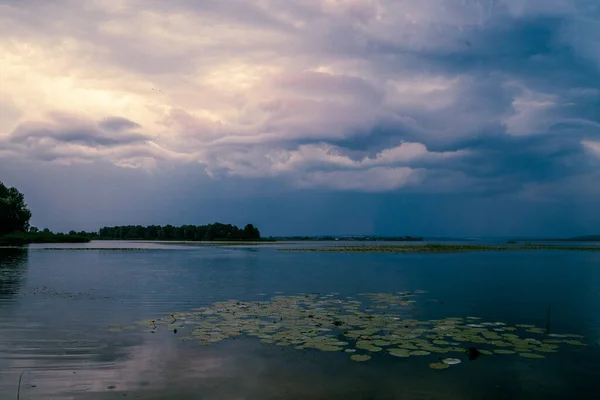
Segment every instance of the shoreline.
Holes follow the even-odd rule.
[[[286,252],[321,252],[354,253],[452,253],[474,251],[520,251],[525,250],[529,251],[536,250],[586,251],[600,251],[600,246],[591,247],[578,246],[580,247],[553,245],[526,245],[506,246],[484,245],[455,245],[433,244],[427,244],[423,245],[384,245],[362,246],[329,246],[310,248],[284,248],[278,250]]]

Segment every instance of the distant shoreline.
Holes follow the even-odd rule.
[[[278,250],[288,252],[319,252],[368,253],[446,253],[476,251],[489,251],[550,250],[577,251],[600,251],[600,246],[595,247],[548,245],[527,245],[505,246],[483,245],[456,245],[434,244],[427,244],[423,245],[384,245],[362,246],[333,246],[310,248],[284,248]]]
[[[40,232],[35,234],[10,234],[0,238],[0,246],[21,246],[29,244],[61,244],[88,243],[92,241],[98,241],[165,244],[189,246],[253,246],[273,244],[300,243],[339,242],[339,245],[314,248],[280,249],[284,251],[307,252],[380,252],[413,253],[453,252],[462,251],[495,251],[518,250],[578,250],[597,251],[596,247],[571,246],[554,244],[534,244],[544,242],[600,242],[600,236],[596,235],[583,236],[570,238],[529,238],[501,239],[507,245],[461,244],[426,244],[433,241],[468,242],[478,241],[477,239],[455,238],[427,238],[412,236],[394,237],[372,236],[293,236],[267,237],[251,240],[236,239],[190,240],[174,239],[170,240],[158,239],[122,239],[92,238],[76,235],[45,233]],[[381,245],[376,242],[423,243],[416,245]],[[340,245],[348,242],[360,242],[361,245]]]
[[[573,246],[551,245],[487,245],[455,244],[425,244],[421,245],[379,244],[369,245],[340,245],[307,247],[303,248],[297,247],[287,247],[277,248],[278,251],[288,252],[337,253],[376,253],[435,254],[486,251],[484,252],[503,251],[541,251],[545,250],[564,251],[600,251],[600,246]],[[144,247],[36,247],[32,250],[62,250],[81,251],[85,250],[92,251],[153,251],[168,250],[170,245],[175,245],[193,247],[220,247],[249,246],[263,246],[275,244],[281,245],[281,242],[267,242],[257,241],[240,242],[222,241],[208,242],[140,241],[132,241],[129,243],[147,243],[162,244],[167,246],[150,248]]]

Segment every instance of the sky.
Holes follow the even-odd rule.
[[[568,236],[600,233],[600,2],[591,0],[0,0],[0,181],[23,192],[33,214],[32,225],[58,230],[94,230],[107,225],[142,224],[203,224],[214,222],[257,225],[263,235],[308,235],[335,234],[454,236]]]

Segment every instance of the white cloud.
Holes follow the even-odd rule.
[[[519,88],[521,93],[513,99],[512,104],[513,113],[504,119],[504,124],[506,127],[506,132],[511,135],[530,135],[546,133],[553,124],[558,121],[553,112],[558,105],[556,96],[548,94],[534,92],[518,84],[510,83]]]
[[[446,159],[461,157],[469,153],[465,151],[443,152],[429,152],[424,144],[407,142],[395,147],[383,150],[373,157],[357,155],[352,156],[344,149],[324,143],[299,146],[294,150],[270,149],[258,146],[231,149],[226,153],[219,150],[205,153],[207,168],[211,177],[222,174],[249,178],[258,177],[289,176],[298,181],[302,181],[301,177],[308,173],[313,178],[333,176],[331,170],[338,170],[351,176],[364,176],[360,174],[369,171],[367,176],[380,172],[386,172],[390,170],[399,171],[390,167],[402,165],[406,166],[416,162],[435,163]],[[321,175],[317,174],[317,170],[331,171]]]
[[[592,154],[600,158],[600,142],[596,141],[585,140],[580,143],[584,146],[584,148],[587,150]]]

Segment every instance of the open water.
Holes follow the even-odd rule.
[[[476,252],[446,254],[304,253],[278,251],[281,245],[210,247],[112,242],[95,242],[49,250],[40,244],[24,249],[0,249],[0,399],[15,399],[20,382],[20,399],[448,399],[596,399],[600,390],[600,252],[546,251]],[[529,359],[514,355],[491,355],[470,362],[465,354],[451,355],[463,361],[439,372],[428,368],[440,355],[400,358],[391,356],[385,351],[374,353],[368,362],[351,361],[349,353],[303,349],[260,342],[259,338],[242,336],[205,346],[182,340],[170,330],[107,332],[107,326],[158,318],[225,300],[264,301],[274,297],[314,293],[353,297],[361,293],[392,293],[417,290],[428,291],[415,297],[405,317],[419,319],[476,316],[483,320],[546,327],[546,309],[551,308],[551,332],[584,335],[585,346],[561,346],[558,352],[545,354],[545,359]],[[66,250],[70,247],[103,248],[142,247],[146,250]]]

